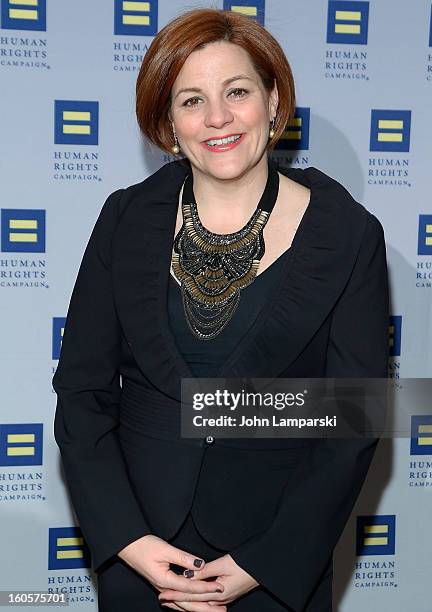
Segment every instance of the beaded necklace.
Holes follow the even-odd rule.
[[[195,336],[203,340],[209,340],[220,334],[234,315],[240,300],[241,290],[253,282],[265,250],[263,231],[277,199],[279,187],[279,175],[268,159],[268,176],[265,188],[255,211],[245,226],[236,232],[228,234],[216,234],[204,228],[200,221],[193,191],[193,180],[192,171],[186,178],[183,186],[182,203],[183,224],[174,241],[171,262],[171,267],[173,274],[181,286],[183,307],[188,325]]]

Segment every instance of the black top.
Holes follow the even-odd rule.
[[[290,249],[288,249],[267,268],[255,278],[253,282],[241,291],[239,304],[233,316],[226,326],[215,338],[208,340],[199,339],[192,333],[186,319],[183,306],[180,286],[170,273],[168,296],[168,305],[169,323],[179,351],[195,376],[211,378],[215,377],[222,364],[233,351],[242,338],[246,334],[258,315],[263,305],[267,292],[271,291],[273,284],[278,280],[289,255]]]

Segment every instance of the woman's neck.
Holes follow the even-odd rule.
[[[193,168],[194,192],[197,204],[198,212],[201,222],[207,229],[216,233],[229,233],[234,232],[243,227],[255,211],[266,185],[268,173],[267,157],[264,155],[260,162],[239,178],[234,180],[217,179]]]

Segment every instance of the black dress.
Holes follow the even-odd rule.
[[[242,290],[240,301],[233,317],[219,335],[211,340],[200,340],[191,331],[186,320],[183,308],[180,286],[171,274],[169,279],[168,302],[169,322],[178,348],[196,377],[213,377],[254,322],[265,302],[265,295],[279,279],[280,275],[290,256],[289,248],[274,262],[255,278],[253,282]],[[161,608],[157,599],[158,591],[140,575],[132,570],[122,560],[118,560],[99,576],[99,581],[110,581],[110,601],[103,601],[103,593],[107,590],[99,583],[99,610],[111,612],[123,609],[133,612],[140,610],[151,612],[169,608]],[[171,544],[198,556],[209,562],[229,552],[212,546],[197,530],[190,511],[182,526],[174,538],[170,540]],[[292,610],[264,588],[260,586],[227,605],[228,609],[238,612],[280,612]],[[304,612],[330,612],[332,597],[332,564],[330,564],[326,574],[318,589],[313,595]],[[113,599],[113,586],[116,582],[119,586],[118,602]],[[173,571],[180,573],[182,568],[172,566]]]
[[[280,276],[290,257],[290,249],[288,249],[267,268],[255,278],[254,282],[242,290],[239,304],[232,318],[220,334],[211,340],[205,341],[199,339],[191,331],[187,323],[183,309],[180,286],[171,274],[170,277],[168,297],[169,322],[178,348],[195,376],[211,378],[216,375],[224,361],[228,358],[242,338],[248,331],[263,307],[267,293],[272,290],[273,284],[279,282]],[[290,610],[287,606],[273,596],[265,589],[259,587],[228,605],[228,608],[241,612],[278,612]],[[191,512],[189,512],[187,519],[175,539],[171,543],[182,548],[190,549],[189,552],[196,553],[198,549],[207,561],[227,553],[210,545],[196,529]],[[333,569],[330,563],[327,574],[329,579],[323,581],[319,590],[313,596],[305,612],[330,612],[332,603],[332,585]]]
[[[202,340],[196,337],[190,329],[186,320],[182,302],[180,286],[171,274],[168,295],[168,302],[169,322],[178,348],[195,376],[212,378],[219,370],[221,365],[228,357],[252,325],[262,308],[267,292],[271,291],[273,283],[277,282],[284,264],[289,257],[290,250],[288,249],[272,264],[256,277],[254,281],[242,290],[239,304],[232,318],[220,334],[210,340]]]

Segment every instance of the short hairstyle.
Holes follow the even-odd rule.
[[[168,113],[171,105],[171,89],[180,71],[188,57],[192,52],[210,43],[221,41],[227,41],[240,46],[248,53],[256,71],[260,76],[266,90],[270,92],[273,88],[275,79],[278,87],[279,101],[274,128],[275,136],[267,143],[267,149],[272,150],[295,112],[295,89],[292,71],[282,48],[273,36],[263,27],[254,20],[237,12],[214,9],[194,9],[184,13],[170,22],[156,35],[144,57],[138,76],[136,86],[136,112],[139,127],[144,136],[151,142],[163,150],[171,153],[171,148],[175,143]]]

